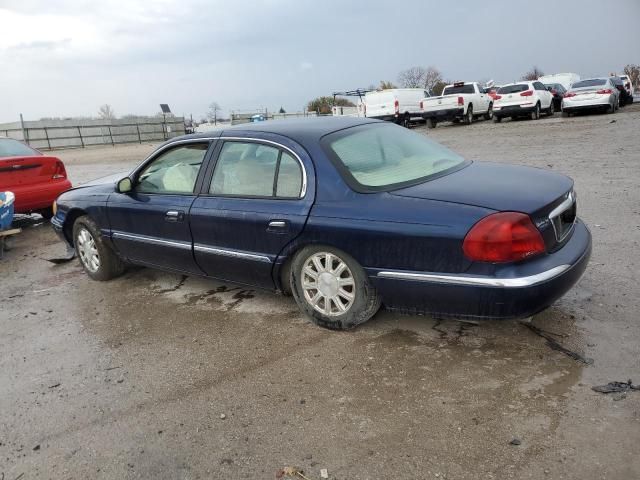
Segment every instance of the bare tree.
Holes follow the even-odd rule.
[[[100,119],[115,119],[115,113],[111,106],[109,104],[105,104],[99,107],[98,115]]]
[[[624,72],[629,78],[633,86],[636,90],[640,89],[640,65],[629,64],[624,67]]]
[[[379,85],[377,89],[380,90],[392,89],[397,88],[394,84],[390,81],[381,80]]]
[[[425,83],[426,69],[422,67],[412,67],[407,69],[400,72],[398,76],[398,81],[400,85],[404,88],[423,88]]]
[[[441,72],[436,68],[432,66],[428,66],[425,72],[424,81],[424,88],[429,91],[430,91],[439,83],[443,80]]]
[[[540,77],[544,75],[544,72],[536,66],[534,65],[531,70],[527,72],[522,76],[522,80],[527,80],[531,81],[536,80]]]
[[[209,121],[213,121],[215,125],[216,124],[217,124],[218,113],[220,112],[221,108],[219,104],[217,102],[213,101],[209,106],[208,115]]]
[[[401,72],[398,77],[398,81],[403,88],[423,88],[427,90],[432,90],[435,85],[442,81],[442,74],[435,66],[430,66],[426,68],[422,67],[412,67]]]

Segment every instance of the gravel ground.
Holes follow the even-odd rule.
[[[640,383],[639,283],[640,197],[640,107],[634,104],[613,115],[544,118],[538,121],[479,122],[471,126],[444,124],[433,130],[415,128],[472,159],[514,163],[553,169],[575,178],[581,216],[593,231],[594,249],[591,264],[579,284],[553,307],[532,319],[531,324],[568,349],[594,361],[587,366],[554,349],[523,322],[510,321],[470,324],[382,312],[354,332],[340,333],[318,329],[300,315],[292,298],[144,269],[131,269],[125,276],[107,283],[90,282],[75,261],[58,267],[44,260],[64,251],[48,225],[27,227],[0,266],[3,282],[0,321],[0,475],[5,480],[43,478],[152,478],[156,479],[271,478],[284,466],[301,467],[309,479],[318,479],[324,467],[333,479],[427,478],[472,479],[601,479],[640,478],[640,391],[611,397],[591,391],[592,386],[630,378]],[[152,144],[58,152],[75,183],[131,168],[152,150]]]

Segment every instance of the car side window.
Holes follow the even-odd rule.
[[[209,190],[209,194],[244,197],[283,198],[298,198],[301,192],[302,184],[302,172],[298,161],[288,154],[277,148],[254,142],[242,142],[232,141],[224,144],[218,158]]]
[[[138,176],[134,191],[144,193],[169,194],[192,194],[194,190],[197,176],[208,148],[208,143],[199,143],[178,146],[161,154],[149,163]]]
[[[302,186],[302,173],[300,165],[296,159],[286,152],[282,152],[278,172],[276,187],[276,196],[284,198],[296,198],[300,197]]]

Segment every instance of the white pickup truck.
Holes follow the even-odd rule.
[[[422,116],[425,120],[428,128],[434,128],[439,121],[449,121],[458,122],[461,120],[468,124],[472,123],[474,119],[482,115],[487,120],[491,119],[493,115],[493,100],[491,96],[485,93],[483,88],[476,82],[457,82],[450,85],[445,86],[441,96],[424,98],[421,102]]]

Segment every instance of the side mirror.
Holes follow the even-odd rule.
[[[131,179],[129,177],[125,177],[117,182],[116,187],[117,192],[122,193],[126,193],[131,191],[133,187]]]

